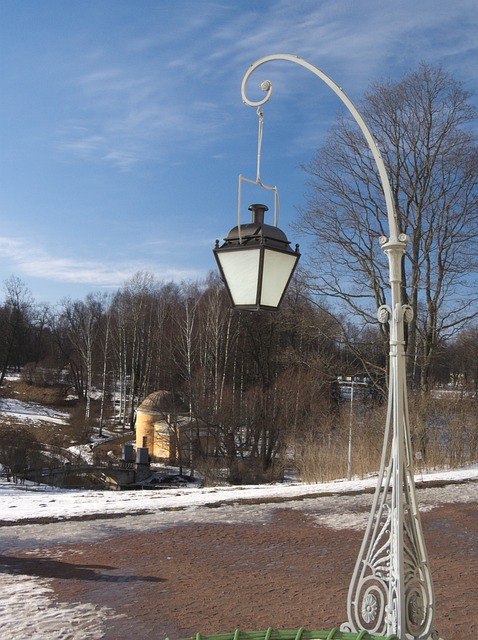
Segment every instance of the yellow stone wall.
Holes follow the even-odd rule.
[[[175,439],[163,418],[162,414],[158,412],[137,410],[136,419],[136,448],[147,448],[151,461],[175,459],[175,450],[174,443]]]
[[[154,435],[153,454],[154,458],[159,458],[171,460],[174,459],[174,438],[167,424],[156,421],[154,424]]]
[[[158,457],[167,457],[169,454],[169,448],[166,456],[160,456],[157,445],[155,435],[155,422],[160,419],[160,415],[154,412],[143,412],[139,409],[136,414],[136,448],[147,448],[151,459],[154,459]]]

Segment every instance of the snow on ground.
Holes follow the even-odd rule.
[[[32,402],[25,402],[20,400],[9,398],[2,398],[0,401],[0,416],[8,416],[31,423],[39,420],[43,422],[46,421],[53,424],[66,424],[69,416],[68,413],[48,408],[38,403]]]
[[[7,558],[20,547],[27,553],[38,555],[47,554],[49,559],[62,560],[61,544],[101,539],[114,541],[114,536],[124,532],[130,534],[135,531],[160,531],[179,524],[194,524],[200,522],[255,522],[267,525],[276,507],[300,510],[323,527],[365,529],[372,497],[370,493],[354,493],[374,486],[375,478],[366,480],[342,481],[312,485],[289,483],[278,485],[192,489],[188,488],[118,492],[55,490],[37,486],[23,487],[4,482],[0,484],[1,519],[8,520],[11,525],[0,527],[0,547]],[[54,597],[50,579],[13,572],[8,564],[3,564],[0,554],[0,626],[5,637],[11,640],[100,640],[103,636],[106,623],[118,615],[113,609],[89,604],[59,602]],[[419,489],[418,496],[421,510],[431,509],[443,502],[469,502],[478,500],[477,482]],[[423,481],[430,483],[437,480],[459,482],[478,479],[478,465],[465,469],[424,475]],[[82,521],[67,518],[97,514],[97,519]],[[63,519],[46,524],[34,520],[47,517]],[[120,514],[118,518],[102,518],[103,515]]]
[[[74,603],[69,606],[65,603],[55,603],[51,598],[53,591],[48,585],[49,580],[29,576],[2,574],[0,582],[0,621],[3,637],[12,640],[95,640],[102,637],[102,625],[105,620],[118,616],[106,607],[99,607],[92,604],[86,604]]]
[[[99,640],[103,637],[106,622],[118,616],[113,609],[87,604],[60,602],[54,598],[51,579],[16,572],[7,561],[20,547],[25,554],[46,555],[49,559],[62,560],[62,544],[103,539],[107,541],[122,532],[147,531],[160,531],[176,525],[204,522],[253,522],[267,525],[276,507],[300,510],[320,525],[335,528],[365,529],[372,498],[365,490],[375,487],[376,477],[363,480],[338,481],[321,484],[291,483],[234,487],[196,488],[185,487],[137,491],[88,491],[66,490],[34,485],[16,485],[0,479],[0,520],[6,523],[0,527],[0,547],[4,556],[0,555],[0,626],[2,637],[12,640]],[[476,502],[478,498],[478,464],[464,469],[417,475],[416,480],[426,485],[418,491],[420,510],[429,510],[444,502]],[[5,412],[31,420],[64,421],[66,416],[38,405],[12,400],[1,400],[0,415]],[[435,487],[430,484],[438,480],[453,483],[443,487]],[[75,519],[94,516],[88,520]]]
[[[62,544],[103,539],[114,544],[114,535],[139,531],[160,531],[176,525],[191,525],[201,522],[254,522],[267,526],[275,508],[299,509],[320,525],[335,528],[357,528],[359,537],[365,527],[372,498],[370,493],[354,493],[374,486],[374,477],[364,481],[340,482],[311,485],[292,483],[278,485],[192,489],[188,488],[116,492],[54,490],[43,487],[20,487],[4,482],[0,484],[1,518],[10,522],[10,526],[0,527],[0,545],[7,560],[20,546],[25,553],[61,561],[63,556]],[[14,572],[0,554],[0,626],[3,636],[12,640],[99,640],[103,637],[106,623],[119,615],[113,609],[90,604],[62,602],[55,599],[50,579]],[[429,510],[444,502],[475,502],[478,498],[478,465],[465,469],[424,475],[425,484],[439,480],[464,483],[437,487],[429,486],[418,490],[420,510]],[[100,517],[92,520],[78,521],[69,518],[95,514]],[[42,517],[63,519],[46,524],[34,520]],[[118,518],[101,518],[101,514],[120,514]]]
[[[375,487],[376,477],[371,477],[363,480],[337,481],[319,484],[287,483],[264,485],[198,488],[182,488],[135,491],[110,491],[66,490],[34,485],[16,485],[4,481],[0,482],[0,520],[14,522],[25,520],[52,518],[66,519],[74,517],[117,514],[126,515],[141,512],[155,513],[159,511],[174,510],[198,507],[212,504],[228,504],[249,501],[286,501],[313,496],[358,492]],[[437,472],[417,475],[416,480],[425,483],[440,481],[458,482],[468,479],[478,480],[478,464],[464,469]]]

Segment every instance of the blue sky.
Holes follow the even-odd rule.
[[[57,303],[65,297],[76,299],[96,290],[115,290],[137,271],[149,271],[162,281],[197,280],[215,268],[212,250],[215,238],[223,238],[236,223],[238,174],[256,178],[257,120],[255,110],[242,104],[240,88],[243,75],[256,59],[272,53],[291,53],[305,58],[333,78],[357,104],[372,81],[399,78],[422,62],[443,66],[473,94],[472,102],[478,106],[478,3],[474,0],[330,0],[260,0],[20,0],[0,0],[0,284],[14,274],[28,286],[37,302]],[[306,177],[298,166],[309,161],[342,107],[332,91],[306,70],[289,63],[273,62],[257,71],[257,85],[270,78],[276,90],[265,110],[262,167],[263,182],[280,188],[281,224],[293,242],[301,240],[287,229],[306,197]],[[261,200],[272,206],[269,194],[249,185],[244,190],[244,218],[248,220],[247,204]]]

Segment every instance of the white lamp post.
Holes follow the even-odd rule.
[[[246,87],[251,74],[262,65],[276,60],[293,62],[309,70],[328,85],[346,106],[363,132],[377,165],[386,202],[389,231],[389,237],[381,237],[379,241],[389,261],[391,304],[379,307],[378,321],[390,324],[390,355],[388,405],[381,465],[369,521],[350,585],[347,604],[348,619],[342,626],[342,631],[358,632],[365,630],[371,634],[384,635],[396,634],[401,640],[436,640],[440,637],[434,628],[435,603],[431,576],[415,493],[412,450],[409,425],[404,343],[404,324],[413,318],[412,308],[401,303],[401,268],[408,237],[399,231],[388,175],[379,150],[370,130],[357,109],[339,86],[318,68],[298,57],[286,53],[263,57],[250,66],[242,81],[242,98],[247,105],[259,108],[271,98],[272,84],[267,80],[260,85],[267,95],[262,100],[254,102],[247,98]],[[280,285],[286,287],[299,257],[289,248],[285,254],[286,266],[282,266],[279,253],[259,267],[257,251],[249,266],[250,240],[242,238],[233,230],[230,235],[235,255],[227,265],[228,238],[222,248],[216,245],[215,253],[234,306],[258,309],[265,300],[267,309],[279,305],[284,294],[275,290],[274,294],[262,299],[265,284],[258,283],[259,275],[263,277],[264,283],[273,284],[275,271]],[[240,294],[232,293],[238,283]],[[269,266],[273,271],[263,276]],[[246,292],[247,285],[251,285],[251,293]]]

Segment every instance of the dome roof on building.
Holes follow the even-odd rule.
[[[148,395],[142,403],[137,407],[137,411],[141,411],[147,413],[166,413],[179,412],[183,409],[183,404],[178,394],[165,390],[159,390]]]

